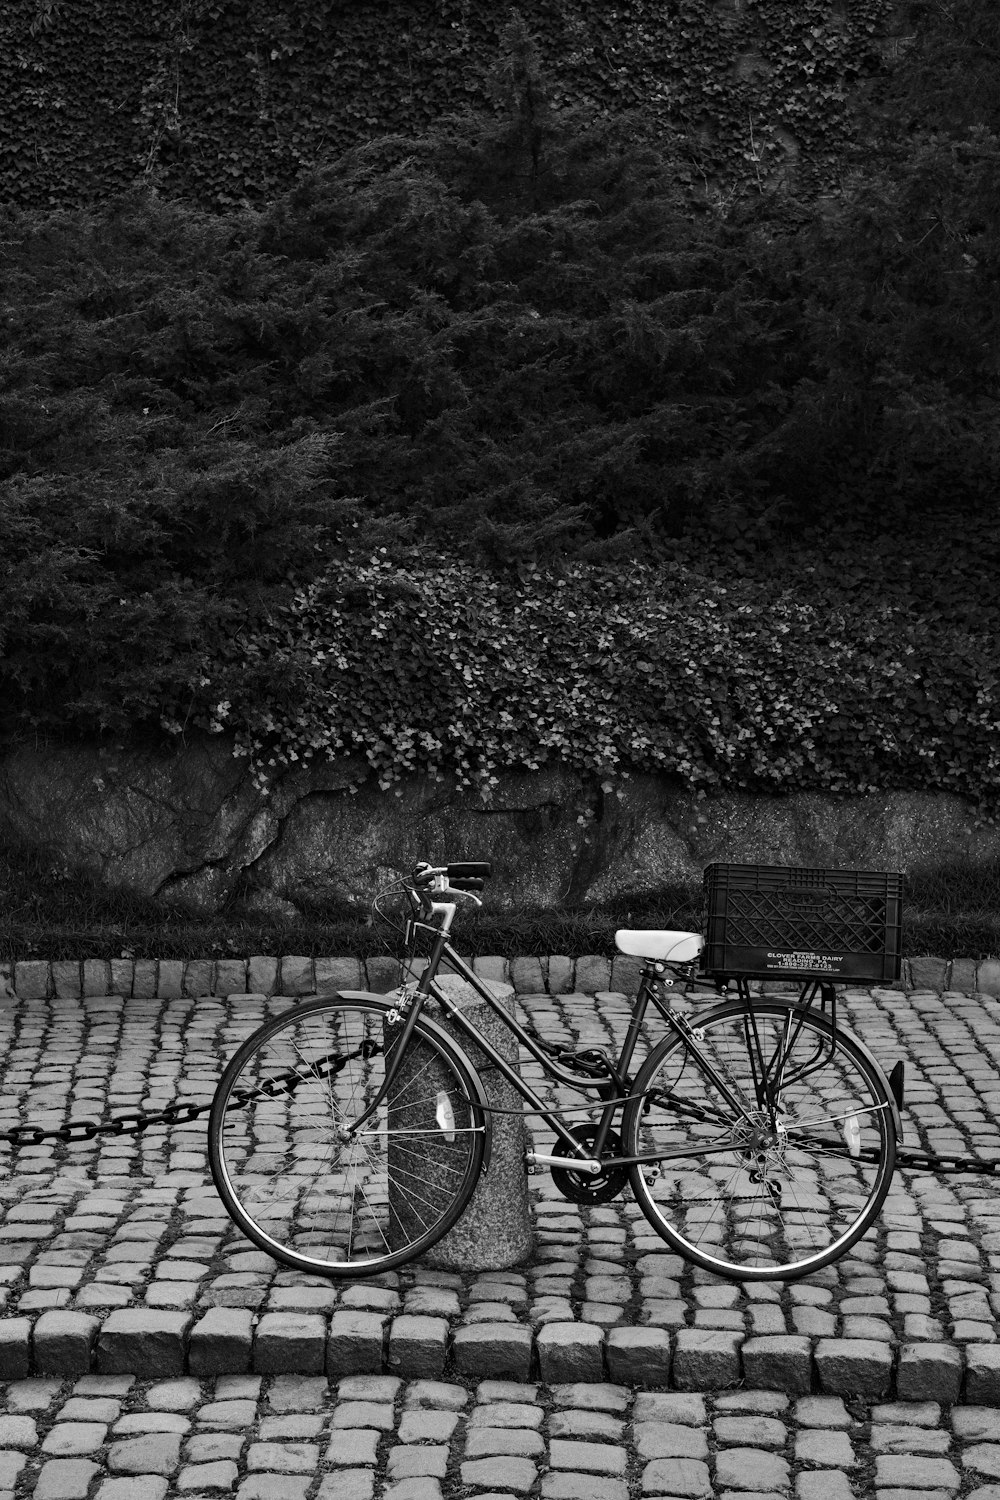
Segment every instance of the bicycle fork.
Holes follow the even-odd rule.
[[[416,1025],[425,996],[418,991],[408,991],[403,989],[400,994],[401,1007],[396,1007],[399,1019],[403,1021],[403,1029],[391,1048],[385,1050],[386,1066],[382,1082],[368,1107],[345,1128],[348,1137],[355,1136],[375,1114],[389,1093],[401,1068],[408,1044]],[[393,1012],[391,1010],[386,1020],[391,1022]]]

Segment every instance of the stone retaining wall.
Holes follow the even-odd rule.
[[[146,959],[30,960],[0,965],[0,995],[63,999],[111,994],[140,998],[251,994],[301,996],[358,988],[384,994],[397,986],[398,962],[389,956],[358,958],[256,955],[248,959]],[[484,978],[511,984],[518,994],[559,994],[636,993],[643,962],[620,954],[614,957],[550,955],[541,957],[480,956],[472,959],[473,970]],[[1000,996],[1000,958],[947,960],[930,955],[904,959],[900,982],[883,988]],[[796,984],[763,981],[765,991],[796,990]],[[860,981],[854,988],[870,988]]]
[[[551,765],[532,773],[500,775],[489,804],[457,786],[453,777],[411,776],[389,791],[379,788],[364,760],[348,758],[281,773],[265,795],[224,736],[193,741],[175,752],[136,744],[117,748],[92,744],[22,746],[0,759],[0,841],[45,848],[54,864],[86,872],[101,884],[210,914],[237,899],[253,912],[288,917],[319,903],[367,902],[421,858],[490,860],[494,866],[488,901],[492,909],[533,904],[545,908],[660,892],[667,886],[697,884],[711,861],[913,872],[954,864],[983,865],[1000,859],[1000,826],[983,824],[974,806],[953,795],[891,791],[852,796],[799,793],[772,796],[727,792],[701,798],[675,778],[639,773],[610,782]]]

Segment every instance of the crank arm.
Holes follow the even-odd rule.
[[[593,1158],[575,1158],[564,1155],[559,1156],[531,1151],[526,1151],[525,1160],[529,1166],[559,1167],[566,1170],[584,1173],[594,1176],[600,1175],[605,1169],[605,1164]],[[620,1159],[616,1157],[606,1165],[618,1166]]]

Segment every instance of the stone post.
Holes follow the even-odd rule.
[[[421,1258],[423,1263],[441,1270],[475,1271],[504,1269],[527,1260],[534,1246],[524,1159],[526,1137],[521,1098],[504,1078],[494,1071],[482,1076],[489,1101],[501,1109],[518,1111],[514,1115],[496,1114],[492,1115],[492,1153],[487,1171],[482,1174],[469,1204],[455,1226]],[[517,1039],[500,1022],[467,982],[455,975],[440,974],[436,982],[454,1000],[460,1003],[475,1025],[506,1060],[516,1064],[518,1057]],[[477,1068],[488,1062],[481,1049],[445,1023],[432,1002],[425,1012],[441,1023]],[[511,1014],[514,1008],[514,989],[508,984],[486,980],[486,986]]]

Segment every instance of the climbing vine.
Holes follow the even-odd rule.
[[[0,13],[0,182],[5,199],[31,207],[89,203],[144,176],[166,191],[214,207],[261,202],[287,187],[299,173],[378,133],[418,133],[444,114],[485,102],[508,7],[477,0],[150,0],[137,10],[131,0],[101,0],[71,8],[52,0],[9,0]],[[828,184],[853,144],[851,100],[861,80],[880,71],[890,23],[888,0],[576,0],[522,0],[521,13],[536,39],[555,108],[581,107],[598,116],[636,111],[650,133],[686,142],[694,176],[715,182],[791,178],[801,192]]]
[[[460,563],[393,564],[382,551],[335,564],[220,651],[199,682],[196,721],[210,733],[232,732],[263,790],[292,766],[356,753],[385,790],[409,773],[451,774],[489,800],[502,772],[559,763],[608,782],[640,770],[676,776],[702,795],[717,789],[869,792],[890,787],[952,790],[996,815],[1000,702],[991,645],[963,626],[913,619],[897,600],[876,599],[845,607],[835,593],[804,600],[801,589],[708,581],[677,565],[571,566],[557,573],[538,567],[502,580]],[[179,737],[183,723],[168,714],[163,727]]]

